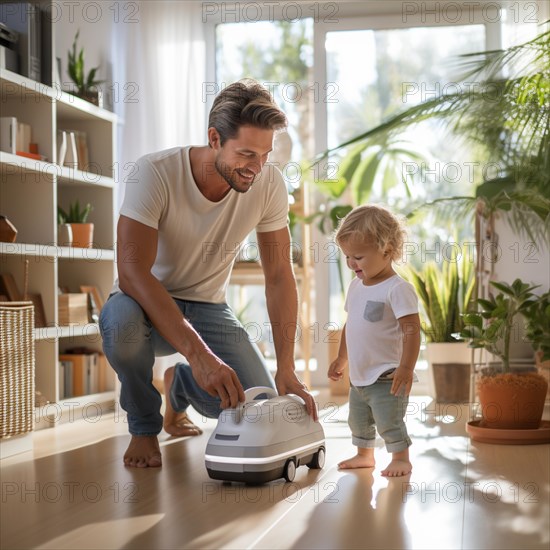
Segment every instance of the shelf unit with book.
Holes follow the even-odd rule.
[[[28,293],[41,295],[46,326],[34,328],[36,354],[35,387],[50,404],[63,405],[58,357],[72,348],[84,348],[101,351],[101,340],[97,323],[91,322],[68,326],[59,326],[58,292],[61,287],[78,294],[82,285],[95,287],[105,300],[116,276],[115,255],[115,183],[114,176],[116,115],[74,96],[0,68],[0,85],[2,116],[11,117],[31,125],[33,142],[37,143],[41,161],[0,151],[0,213],[6,216],[18,231],[16,243],[0,243],[0,275],[10,273],[23,294],[25,272],[28,271]],[[94,223],[94,248],[75,248],[58,245],[57,206],[66,207],[77,198],[81,204],[91,203],[93,207],[88,221]],[[61,129],[85,133],[89,161],[86,166],[70,167],[57,165],[58,133]],[[83,407],[93,402],[109,407],[114,403],[115,377],[109,366],[103,365],[106,369],[100,391],[69,399]],[[43,424],[41,412],[49,410],[42,404],[35,417],[38,428]]]

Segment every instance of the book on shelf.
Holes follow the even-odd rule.
[[[37,155],[36,146],[34,144],[34,151],[31,150],[32,138],[32,128],[30,124],[18,121],[16,117],[0,117],[0,150],[8,153],[26,156],[33,158],[37,157],[37,161],[41,159],[40,155]]]
[[[43,12],[47,6],[42,6],[37,2],[8,2],[3,4],[1,12],[2,16],[2,22],[19,35],[16,44],[19,61],[19,73],[37,82],[41,81],[43,67],[42,61],[47,62],[47,56],[51,54],[51,36],[47,36],[46,24],[48,14]],[[50,44],[42,41],[50,38]],[[51,84],[51,76],[48,82],[44,83]],[[47,68],[51,69],[51,64]]]
[[[75,348],[72,350],[67,350],[67,352],[59,355],[59,364],[60,398],[76,397],[86,395],[104,392],[111,388],[108,379],[108,365],[104,353],[86,348]]]
[[[30,145],[32,141],[32,129],[30,124],[17,121],[16,148],[17,154],[22,153],[30,153]]]
[[[17,142],[17,117],[0,117],[0,151],[15,154],[17,150],[16,146]]]

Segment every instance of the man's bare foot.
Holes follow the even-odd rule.
[[[123,459],[125,466],[142,468],[151,467],[158,467],[162,466],[162,459],[157,436],[133,436]]]
[[[398,477],[408,475],[412,470],[412,464],[407,460],[401,460],[393,459],[390,463],[385,469],[381,471],[381,475],[387,477]]]
[[[170,367],[165,371],[164,378],[164,389],[166,406],[164,416],[163,427],[166,432],[171,435],[177,437],[193,436],[202,434],[202,430],[191,421],[186,412],[176,412],[172,407],[170,400],[170,391],[173,381],[174,371],[174,367]]]
[[[359,448],[357,455],[349,459],[347,459],[339,463],[338,466],[341,469],[371,468],[375,467],[374,450],[372,449],[367,449]]]

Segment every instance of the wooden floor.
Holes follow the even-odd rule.
[[[294,483],[275,482],[259,487],[210,481],[204,466],[204,449],[215,422],[194,416],[206,432],[200,437],[174,440],[162,433],[163,468],[159,469],[131,469],[123,467],[121,458],[129,440],[123,414],[106,414],[97,421],[81,419],[34,434],[34,451],[2,460],[1,548],[96,549],[113,548],[136,549],[216,548],[415,549],[548,549],[550,544],[550,445],[510,446],[473,443],[464,432],[468,409],[454,405],[434,405],[429,398],[412,397],[407,423],[413,442],[411,449],[414,470],[409,478],[386,480],[379,472],[389,459],[381,444],[376,450],[377,470],[338,471],[336,462],[352,454],[345,400],[318,393],[327,441],[327,462],[323,471],[299,467]]]

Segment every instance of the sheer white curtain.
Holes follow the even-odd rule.
[[[132,176],[132,163],[145,154],[171,147],[192,144],[198,145],[206,143],[206,107],[202,97],[202,90],[205,79],[205,40],[202,20],[201,3],[192,1],[159,1],[151,0],[132,3],[140,9],[132,14],[121,14],[120,23],[116,26],[113,53],[115,86],[114,109],[121,120],[118,136],[118,200],[119,206],[123,196],[125,178]]]

